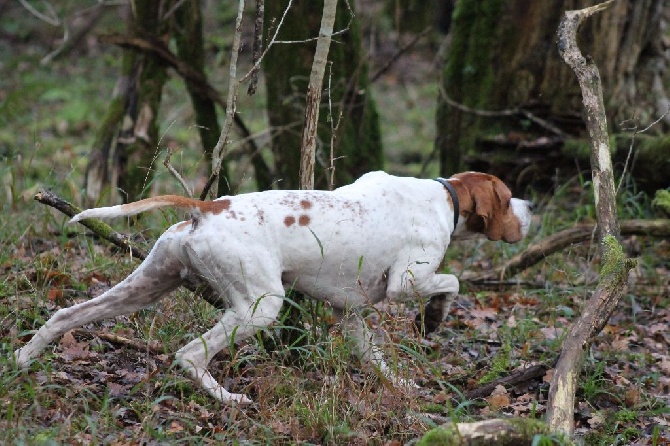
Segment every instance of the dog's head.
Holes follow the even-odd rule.
[[[453,234],[454,238],[468,238],[476,234],[482,234],[492,241],[502,240],[509,243],[515,243],[524,238],[528,232],[532,214],[532,203],[522,199],[513,198],[510,190],[501,180],[492,175],[476,172],[466,172],[451,176],[450,181],[457,193],[460,205],[459,222]]]

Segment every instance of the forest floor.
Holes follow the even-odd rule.
[[[596,247],[586,242],[549,257],[506,284],[487,289],[463,283],[460,296],[451,303],[448,318],[436,332],[422,339],[411,324],[423,301],[391,302],[368,310],[365,318],[378,335],[386,338],[391,364],[420,385],[415,389],[396,389],[356,359],[325,307],[309,303],[302,305],[303,325],[298,330],[300,345],[280,345],[281,322],[254,340],[216,355],[209,368],[230,391],[248,393],[256,402],[245,410],[219,405],[173,367],[174,351],[215,324],[219,312],[182,290],[141,312],[92,324],[66,334],[35,361],[27,372],[14,369],[10,353],[24,343],[56,310],[101,294],[126,276],[138,263],[79,227],[66,225],[66,217],[32,199],[38,188],[46,187],[79,204],[86,156],[116,79],[119,53],[87,39],[86,48],[54,63],[40,64],[54,37],[21,18],[0,25],[0,303],[0,444],[380,444],[391,445],[412,444],[433,427],[448,421],[460,422],[512,416],[542,419],[545,412],[548,384],[565,333],[596,286],[599,266]],[[670,241],[631,236],[623,241],[627,254],[639,260],[619,307],[590,349],[580,378],[575,413],[577,440],[584,445],[670,445]],[[434,177],[434,163],[424,163],[432,151],[436,89],[435,45],[407,55],[375,85],[390,172]],[[536,241],[579,222],[593,221],[593,197],[590,184],[577,177],[548,193],[528,191],[538,206],[529,238],[517,245],[477,241],[452,243],[444,267],[453,274],[491,270]],[[183,148],[174,163],[194,179],[202,170],[196,135],[180,81],[172,78],[166,88],[164,112],[165,144]],[[114,226],[147,247],[178,215],[148,215],[132,226],[119,222]],[[622,218],[651,218],[653,214],[646,195],[624,190],[619,211]],[[255,132],[264,130],[261,99],[242,98],[239,105]],[[512,385],[497,385],[476,394],[487,385],[531,367],[538,372]],[[179,191],[169,174],[158,172],[153,188],[162,193]],[[240,167],[236,178],[242,190],[249,174]],[[394,51],[386,47],[379,58]]]

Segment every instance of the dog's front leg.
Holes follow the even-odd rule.
[[[439,294],[431,297],[425,307],[416,315],[414,323],[419,332],[423,337],[435,331],[446,317],[450,300],[448,294]]]
[[[415,319],[416,328],[424,335],[436,330],[446,315],[447,303],[459,293],[459,282],[456,276],[449,274],[436,274],[428,269],[415,268],[414,270],[397,275],[395,280],[389,282],[386,295],[387,299],[392,300],[398,299],[404,296],[414,296],[431,299],[426,306],[424,311],[420,312]]]
[[[414,291],[420,296],[428,296],[431,297],[423,312],[419,313],[414,322],[422,335],[426,335],[436,330],[446,316],[449,302],[459,293],[459,282],[455,275],[447,274],[434,274],[422,281],[417,281],[414,285]],[[423,315],[423,321],[421,320]]]

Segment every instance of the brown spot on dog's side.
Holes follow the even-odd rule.
[[[295,222],[295,217],[291,215],[289,215],[284,218],[284,223],[286,227],[288,227],[292,226]]]
[[[300,226],[307,226],[310,222],[310,217],[307,215],[304,214],[299,216],[298,222]]]
[[[312,203],[308,200],[304,199],[300,201],[301,208],[307,210],[311,208],[312,207]]]

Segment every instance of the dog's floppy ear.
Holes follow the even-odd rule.
[[[503,237],[504,229],[504,218],[507,212],[506,208],[509,204],[512,196],[511,191],[499,180],[495,178],[491,178],[482,183],[474,195],[475,205],[475,214],[483,220],[483,225],[482,232],[486,235],[489,240],[495,241],[499,240]]]

